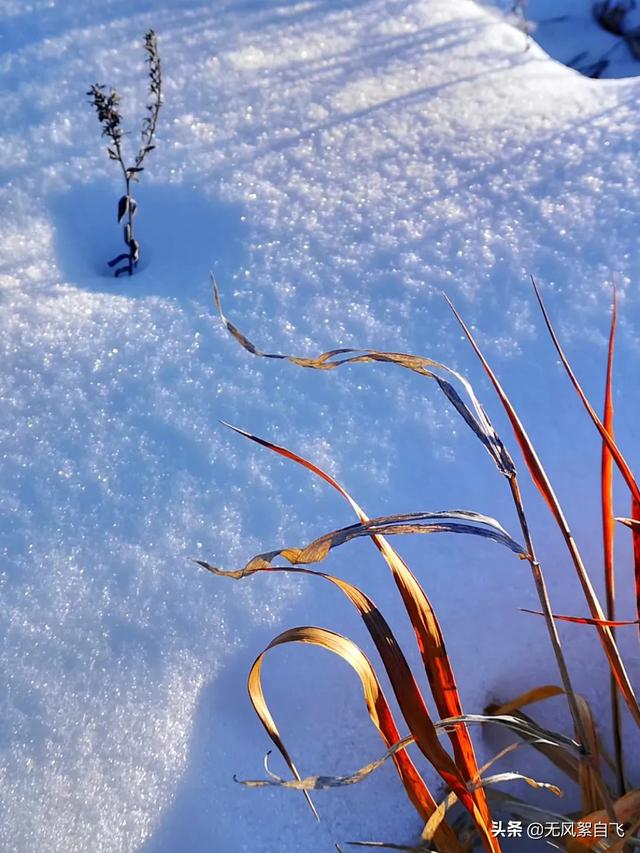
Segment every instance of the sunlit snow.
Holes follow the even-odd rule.
[[[539,447],[597,581],[602,573],[598,507],[599,443],[550,350],[527,278],[535,273],[586,389],[601,407],[612,273],[621,302],[616,403],[618,439],[638,469],[638,420],[640,169],[638,79],[590,80],[554,60],[493,8],[466,0],[320,0],[225,3],[9,0],[0,5],[1,126],[0,373],[2,671],[0,747],[0,848],[7,851],[320,853],[349,838],[408,842],[421,830],[390,766],[359,786],[317,795],[322,822],[315,824],[300,794],[240,788],[232,779],[263,777],[262,756],[271,745],[251,711],[244,684],[250,663],[276,633],[292,625],[318,624],[347,633],[372,652],[358,619],[334,590],[281,576],[232,583],[197,570],[193,556],[235,569],[260,550],[299,544],[353,520],[346,505],[308,475],[223,429],[220,418],[290,446],[338,476],[371,515],[463,507],[482,511],[517,529],[508,496],[486,453],[429,381],[385,366],[360,365],[320,374],[249,356],[227,335],[215,316],[208,271],[215,271],[229,317],[265,350],[308,354],[346,345],[418,352],[451,364],[467,374],[511,447],[510,431],[441,294],[446,292],[478,334]],[[467,711],[557,678],[542,621],[517,609],[537,605],[527,566],[493,544],[407,537],[398,543],[437,607]],[[348,773],[382,753],[351,671],[319,650],[278,650],[265,666],[265,689],[288,745],[304,773]],[[136,131],[144,107],[143,33],[152,26],[158,34],[166,90],[158,140],[137,193],[142,262],[135,278],[111,279],[104,264],[121,245],[114,214],[121,187],[85,93],[96,80],[121,90],[126,124]],[[326,565],[364,588],[385,612],[416,664],[412,635],[386,568],[364,540],[335,551]],[[526,496],[557,612],[587,615],[572,568],[540,499],[529,489]],[[575,680],[606,724],[609,700],[604,658],[589,628],[562,627]],[[619,531],[619,613],[634,618],[627,530]],[[554,699],[540,719],[569,732],[566,708]],[[505,741],[479,729],[474,735],[481,756],[493,755]],[[632,679],[639,677],[634,628],[627,631]],[[539,777],[558,781],[552,767],[526,755]],[[618,514],[630,511],[621,491]]]

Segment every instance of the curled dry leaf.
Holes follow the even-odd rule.
[[[498,522],[481,514],[464,511],[443,511],[392,515],[372,519],[327,533],[303,548],[285,547],[256,555],[241,569],[233,571],[217,570],[217,574],[240,578],[269,567],[274,559],[281,556],[293,565],[305,565],[322,562],[331,550],[359,537],[366,536],[447,533],[474,535],[487,538],[506,546],[521,557],[525,556],[524,549],[507,534]]]
[[[263,661],[267,652],[280,645],[291,643],[299,643],[315,645],[332,652],[341,658],[352,667],[360,679],[368,712],[373,723],[388,748],[395,747],[401,739],[393,714],[371,663],[358,646],[346,637],[326,629],[313,626],[304,626],[285,631],[278,635],[257,658],[250,671],[248,682],[249,695],[254,708],[267,733],[283,757],[298,782],[302,779],[292,759],[287,750],[267,704],[262,687],[261,672]],[[412,802],[418,775],[404,748],[390,753]],[[442,766],[439,771],[447,783],[464,792],[461,799],[469,809],[473,810],[473,800],[460,781],[459,771],[444,749],[440,747],[442,754],[440,761]],[[443,851],[459,853],[460,846],[451,830],[444,825],[441,840]],[[316,815],[315,809],[309,797],[307,787],[303,785],[303,791]]]
[[[358,611],[378,651],[404,718],[421,751],[448,784],[452,782],[451,774],[457,772],[450,758],[440,745],[436,731],[419,688],[411,670],[388,624],[372,600],[358,588],[337,577],[308,569],[280,568],[265,568],[255,570],[284,572],[323,579],[339,588]],[[436,803],[407,753],[403,753],[397,756],[395,763],[408,795],[421,817],[426,821],[436,808]],[[447,826],[443,831],[445,844],[451,849],[455,838]],[[219,570],[203,561],[196,561],[199,565],[215,574],[222,574]]]
[[[262,351],[224,315],[215,277],[211,274],[215,303],[220,317],[227,330],[242,347],[253,355],[269,359],[286,360],[300,367],[321,370],[332,370],[342,365],[372,362],[393,364],[434,380],[440,389],[488,451],[501,473],[510,476],[514,471],[513,461],[490,421],[467,379],[447,366],[427,357],[398,352],[341,348],[325,352],[315,357],[303,357]],[[463,388],[470,402],[470,406],[466,404],[451,383],[442,374],[453,377]]]

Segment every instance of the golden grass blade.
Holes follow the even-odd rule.
[[[534,448],[513,406],[470,331],[451,303],[448,302],[492,383],[510,422],[533,481],[547,504],[561,532],[573,563],[590,610],[592,618],[602,621],[606,619],[561,506]],[[640,707],[610,628],[604,625],[596,625],[597,630],[611,669],[635,723],[640,726]],[[578,716],[573,708],[574,722],[579,725]]]
[[[314,358],[264,352],[254,345],[223,313],[218,286],[212,273],[211,275],[215,304],[221,320],[232,337],[248,352],[262,358],[285,360],[301,367],[320,370],[331,370],[346,364],[375,362],[393,364],[434,380],[440,389],[485,447],[502,473],[508,476],[513,472],[513,461],[493,427],[467,379],[447,366],[427,357],[398,352],[344,348],[328,351]],[[461,384],[470,401],[471,408],[464,402],[454,387],[440,373],[453,377]]]
[[[464,786],[464,780],[448,754],[440,744],[437,733],[417,683],[390,627],[372,600],[357,587],[337,577],[308,569],[277,567],[263,567],[254,571],[275,571],[321,578],[338,587],[358,611],[377,649],[399,705],[402,714],[419,748],[439,773],[446,784],[452,784],[452,774],[458,777],[457,787]],[[415,769],[408,755],[398,757],[399,762],[405,767],[405,777],[412,782],[410,797],[418,812],[427,820],[436,807],[436,803],[424,782]],[[216,575],[225,576],[230,575],[203,561],[195,561],[201,566]],[[242,576],[232,572],[231,577],[237,579]],[[444,838],[450,847],[453,839]]]
[[[447,811],[451,808],[458,802],[458,798],[454,792],[449,792],[439,805],[434,813],[426,824],[421,835],[422,840],[428,843],[434,840],[436,834],[445,818]]]
[[[577,617],[566,615],[555,614],[552,614],[553,619],[570,623],[595,626],[607,626],[611,628],[628,626],[640,624],[640,620],[623,620],[601,619],[595,619],[587,617]],[[527,613],[535,615],[544,616],[544,612],[525,608],[520,608],[521,612]]]
[[[443,635],[435,613],[425,592],[406,564],[383,536],[373,535],[372,540],[387,562],[414,629],[425,669],[439,714],[444,717],[460,716],[463,711],[452,668],[447,654]],[[231,427],[235,431],[247,438],[300,465],[320,477],[342,495],[352,508],[362,524],[370,520],[365,512],[336,480],[320,468],[303,457],[285,448],[241,430]],[[457,765],[466,781],[476,778],[478,767],[472,742],[465,725],[461,725],[449,732]],[[479,830],[486,846],[491,850],[499,849],[499,843],[491,836],[489,810],[484,790],[472,793],[482,818]]]
[[[586,745],[591,755],[591,763],[579,762],[579,784],[581,793],[582,812],[588,813],[601,809],[606,809],[611,803],[608,793],[601,782],[601,751],[600,740],[589,704],[582,696],[578,695],[577,698],[582,720],[583,729],[587,734],[588,741]]]
[[[520,694],[512,700],[506,703],[499,705],[493,705],[489,706],[491,714],[510,714],[514,711],[519,710],[531,704],[556,696],[565,694],[563,688],[556,685],[543,685]]]
[[[605,583],[606,591],[607,619],[615,621],[615,587],[614,564],[614,543],[615,523],[613,507],[613,458],[607,443],[603,440],[601,463],[601,488]],[[613,439],[614,433],[613,421],[614,417],[612,386],[612,378],[616,325],[616,302],[614,289],[605,386],[605,396],[603,422],[604,427]]]
[[[325,649],[339,656],[352,667],[360,679],[368,712],[371,719],[387,748],[394,746],[401,740],[400,735],[391,710],[371,663],[358,646],[346,637],[326,629],[310,626],[288,629],[278,635],[256,659],[249,674],[248,689],[252,704],[267,733],[281,754],[297,780],[301,777],[284,744],[269,709],[262,689],[261,672],[264,657],[270,650],[280,645],[291,643],[311,644]],[[416,799],[415,792],[417,772],[404,748],[391,756],[412,802]],[[447,826],[443,838],[443,850],[459,852],[460,846]],[[449,761],[452,766],[452,781],[460,789],[458,770],[449,757]]]
[[[560,799],[564,796],[562,789],[552,783],[542,782],[534,779],[524,774],[513,772],[506,772],[483,778],[479,784],[484,787],[497,784],[501,784],[512,781],[525,781],[530,787],[548,790]]]
[[[364,536],[423,534],[443,532],[478,536],[492,540],[507,547],[521,557],[526,558],[525,550],[507,534],[498,522],[488,517],[465,511],[448,511],[450,512],[416,513],[379,517],[330,532],[318,538],[303,548],[291,547],[278,549],[256,555],[248,561],[244,568],[231,573],[231,576],[243,577],[268,567],[279,555],[293,565],[305,565],[322,562],[332,549],[347,543],[356,538]],[[466,518],[469,523],[459,523]],[[425,519],[430,519],[429,523],[424,522]]]

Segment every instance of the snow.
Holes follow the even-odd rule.
[[[255,3],[43,2],[1,3],[2,208],[1,273],[2,620],[1,849],[9,851],[321,851],[349,837],[407,842],[420,829],[390,767],[357,787],[317,795],[322,822],[316,826],[301,796],[284,791],[240,789],[231,779],[263,777],[262,757],[270,744],[250,709],[244,686],[250,663],[277,632],[293,625],[316,624],[346,632],[374,656],[356,616],[332,589],[278,575],[231,583],[196,570],[192,556],[235,569],[260,550],[303,543],[352,520],[346,505],[307,475],[223,429],[220,418],[293,447],[338,476],[370,514],[465,507],[494,515],[514,534],[517,522],[491,461],[429,382],[386,367],[358,366],[323,375],[253,358],[231,341],[214,316],[208,270],[219,280],[226,313],[263,349],[310,354],[337,346],[368,346],[428,354],[467,373],[511,446],[509,430],[440,294],[444,290],[474,327],[541,450],[595,578],[601,573],[598,503],[599,442],[567,388],[533,305],[527,273],[536,273],[587,390],[601,404],[611,273],[617,274],[621,318],[616,373],[617,434],[637,470],[638,429],[634,396],[640,347],[637,242],[640,213],[637,79],[591,80],[558,63],[493,10],[466,0],[351,0]],[[437,607],[467,711],[557,677],[540,620],[517,611],[537,603],[523,564],[493,545],[423,537],[398,543]],[[290,750],[304,773],[349,772],[382,753],[351,672],[318,650],[278,650],[265,665],[265,689]],[[134,129],[143,104],[142,35],[151,26],[158,34],[166,91],[157,144],[137,192],[142,264],[136,278],[112,280],[103,265],[121,247],[114,214],[121,188],[84,92],[96,80],[121,90],[126,123]],[[418,656],[386,568],[367,542],[337,550],[326,566],[366,589],[389,618],[414,664]],[[571,567],[541,503],[530,489],[526,496],[557,612],[586,614]],[[572,673],[607,728],[608,698],[603,656],[587,629],[562,626]],[[620,531],[619,616],[633,616],[628,540]],[[547,765],[521,750],[509,766],[557,780]],[[554,699],[540,718],[566,731],[569,724],[563,705]],[[496,733],[476,731],[479,752],[488,758],[504,742]],[[634,680],[640,675],[631,634],[625,635]],[[618,513],[629,513],[620,491]]]
[[[506,15],[515,26],[528,33],[553,57],[591,77],[604,78],[621,78],[635,76],[639,74],[637,37],[640,30],[640,12],[634,0],[595,0],[588,2],[580,0],[497,0],[493,4]]]

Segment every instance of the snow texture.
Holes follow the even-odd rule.
[[[551,56],[591,77],[600,78],[620,78],[636,76],[640,73],[640,13],[635,0],[544,0],[494,0],[492,5],[501,11],[514,25],[532,36]]]
[[[640,349],[637,241],[640,225],[638,80],[590,80],[556,62],[494,9],[466,0],[323,0],[199,3],[176,0],[5,0],[0,4],[1,281],[1,658],[5,687],[0,696],[0,850],[87,853],[189,851],[319,853],[348,838],[410,841],[420,828],[390,766],[358,787],[318,795],[319,825],[295,792],[242,789],[231,779],[263,777],[262,757],[270,744],[249,706],[244,684],[251,661],[280,629],[315,623],[349,634],[374,656],[358,619],[336,592],[310,579],[259,576],[236,584],[195,569],[192,556],[235,569],[260,550],[303,543],[352,519],[345,503],[308,475],[223,429],[219,417],[288,445],[339,476],[370,515],[463,507],[494,515],[514,534],[517,525],[505,489],[488,457],[430,382],[389,367],[360,365],[325,374],[253,358],[231,341],[214,316],[208,270],[218,277],[226,312],[259,345],[279,352],[314,353],[337,346],[373,347],[431,354],[468,374],[508,442],[514,444],[494,398],[441,295],[448,294],[478,334],[538,445],[595,577],[601,573],[598,497],[599,446],[544,336],[526,275],[535,273],[589,394],[601,406],[611,275],[616,273],[621,317],[616,373],[617,436],[638,468],[637,366]],[[478,713],[487,702],[557,678],[541,621],[517,610],[537,603],[526,565],[491,543],[422,537],[398,543],[438,609],[466,709]],[[275,651],[265,666],[265,689],[286,741],[304,773],[349,772],[382,753],[352,672],[324,652],[297,647]],[[152,26],[158,34],[166,91],[157,144],[137,192],[142,264],[136,278],[109,278],[104,262],[121,248],[114,212],[121,188],[84,92],[97,80],[121,90],[126,123],[135,130],[144,106],[143,33]],[[384,564],[363,540],[338,549],[326,566],[366,589],[389,618],[416,665],[411,632]],[[526,497],[557,612],[587,613],[575,577],[543,505],[529,488]],[[604,660],[590,629],[562,626],[574,680],[607,725],[608,699]],[[619,531],[619,616],[633,616],[627,530]],[[553,770],[523,749],[508,766],[554,780]],[[564,703],[556,699],[539,712],[546,723],[570,730]],[[490,757],[505,741],[494,732],[475,732],[479,753]],[[635,682],[640,676],[632,628],[625,645]],[[623,491],[616,511],[629,514]]]

